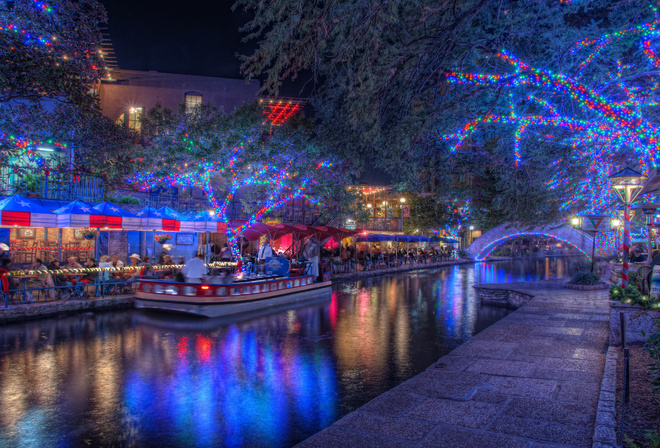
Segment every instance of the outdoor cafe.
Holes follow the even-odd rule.
[[[249,275],[259,275],[263,267],[263,256],[259,256],[259,249],[268,245],[270,255],[286,258],[290,266],[289,276],[299,276],[313,274],[328,280],[330,275],[432,262],[450,258],[453,252],[432,247],[437,241],[424,236],[392,234],[369,234],[362,231],[320,226],[255,223],[248,226],[243,220],[220,221],[214,213],[205,211],[193,216],[185,216],[167,207],[148,207],[132,212],[110,202],[91,204],[80,201],[65,203],[33,199],[15,195],[0,201],[0,243],[6,248],[0,257],[7,259],[0,268],[4,304],[73,298],[95,297],[131,292],[138,280],[146,275],[152,278],[175,278],[186,261],[201,253],[209,269],[243,270]],[[227,241],[227,227],[242,231],[236,233],[240,255],[229,251]]]

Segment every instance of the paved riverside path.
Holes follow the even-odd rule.
[[[492,287],[519,290],[535,295],[530,302],[475,336],[422,373],[374,399],[327,428],[302,442],[298,447],[439,447],[514,448],[591,447],[600,386],[607,350],[609,307],[606,291],[576,291],[563,288],[559,281],[514,283]]]

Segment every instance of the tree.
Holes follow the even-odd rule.
[[[107,74],[100,47],[102,40],[99,24],[107,20],[105,10],[101,4],[94,0],[54,0],[48,3],[29,0],[0,1],[0,102],[4,103],[15,100],[40,102],[44,97],[89,108],[94,108],[95,100],[89,92],[91,87]]]
[[[220,222],[230,222],[230,204],[240,196],[250,199],[251,214],[245,223],[236,228],[227,226],[228,240],[235,254],[236,236],[252,224],[268,216],[268,213],[297,198],[306,197],[311,201],[324,203],[329,207],[349,203],[351,195],[346,187],[350,177],[346,169],[328,157],[325,147],[314,140],[306,127],[270,126],[266,123],[256,105],[244,105],[229,115],[211,105],[203,105],[191,112],[181,109],[178,113],[158,107],[147,113],[143,126],[148,142],[149,159],[140,160],[140,172],[132,180],[144,188],[153,188],[160,185],[176,186],[186,188],[200,188],[207,194]]]
[[[136,137],[103,116],[99,110],[93,87],[108,74],[101,50],[102,35],[98,25],[107,19],[104,7],[96,0],[56,0],[47,3],[28,0],[0,1],[0,130],[0,164],[12,166],[16,171],[28,171],[35,167],[23,163],[24,156],[47,172],[54,170],[72,170],[76,173],[89,172],[100,173],[105,179],[105,189],[119,185],[129,168],[132,157],[139,157],[140,148],[135,144]],[[72,150],[75,156],[63,164],[61,159],[43,158],[36,149],[40,147],[57,147]]]
[[[283,80],[310,70],[319,80],[314,102],[324,135],[331,135],[338,153],[356,158],[368,157],[384,165],[400,181],[417,190],[435,184],[440,199],[449,199],[465,188],[457,188],[453,179],[461,175],[489,184],[491,202],[482,205],[503,218],[531,224],[550,222],[566,215],[563,197],[576,208],[580,205],[573,200],[589,189],[584,174],[594,153],[580,149],[569,146],[568,132],[581,121],[586,130],[597,111],[585,107],[572,97],[572,90],[548,74],[568,74],[595,93],[604,87],[611,106],[627,94],[612,97],[618,82],[606,83],[612,73],[617,78],[617,57],[620,61],[621,79],[635,88],[651,85],[656,69],[646,66],[627,67],[640,60],[643,53],[630,43],[635,40],[652,52],[656,22],[646,2],[617,0],[519,2],[512,0],[472,0],[440,4],[421,0],[361,2],[335,1],[322,5],[285,0],[265,3],[254,0],[238,0],[237,4],[255,15],[244,28],[248,38],[260,39],[258,50],[244,58],[243,68],[248,77],[266,73],[264,88],[275,91]],[[544,79],[555,87],[551,92],[532,82],[519,83],[526,71],[542,70],[547,75]],[[524,121],[496,120],[513,112],[532,121],[519,132]],[[464,79],[456,75],[474,73],[498,77],[498,82],[487,82],[487,78]],[[559,127],[552,140],[541,134],[541,127]],[[580,53],[595,48],[586,65]],[[555,113],[570,120],[554,118],[544,102],[554,107]],[[485,126],[487,118],[508,128]],[[613,119],[602,109],[600,113],[601,122]],[[532,131],[538,131],[540,140],[522,137],[532,136]],[[582,179],[576,189],[571,183],[573,179]],[[629,134],[633,126],[621,126]],[[649,132],[649,119],[642,128]],[[638,32],[629,24],[640,24]]]
[[[106,191],[114,187],[119,187],[125,185],[125,177],[133,167],[133,158],[139,157],[144,150],[137,142],[135,134],[114,124],[111,120],[97,112],[86,112],[70,104],[58,104],[50,111],[45,111],[41,104],[16,103],[12,106],[0,107],[0,124],[2,131],[0,138],[0,159],[6,166],[10,166],[18,173],[32,172],[37,167],[45,172],[69,172],[69,174],[97,173],[103,177]],[[63,154],[73,153],[73,159],[57,157],[53,158],[43,157],[38,148],[45,148],[61,149]]]

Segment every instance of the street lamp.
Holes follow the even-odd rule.
[[[571,218],[571,225],[572,225],[576,227],[580,225],[580,218],[576,217],[572,217],[574,218]]]
[[[404,211],[406,199],[405,197],[401,197],[399,200],[399,201],[401,205],[401,231],[403,231],[404,225]]]
[[[608,176],[612,183],[613,190],[622,201],[624,206],[624,221],[623,244],[622,288],[625,288],[628,283],[628,268],[630,237],[630,206],[634,201],[643,189],[643,184],[647,177],[629,168],[625,169]]]

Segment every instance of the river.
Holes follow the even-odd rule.
[[[24,447],[101,446],[172,447],[212,446],[289,447],[317,432],[374,397],[413,376],[475,334],[510,313],[508,309],[478,304],[471,285],[481,283],[500,283],[564,277],[576,259],[548,258],[528,260],[489,262],[409,272],[335,284],[332,292],[305,306],[231,320],[208,320],[134,310],[80,314],[0,326],[0,446]]]

